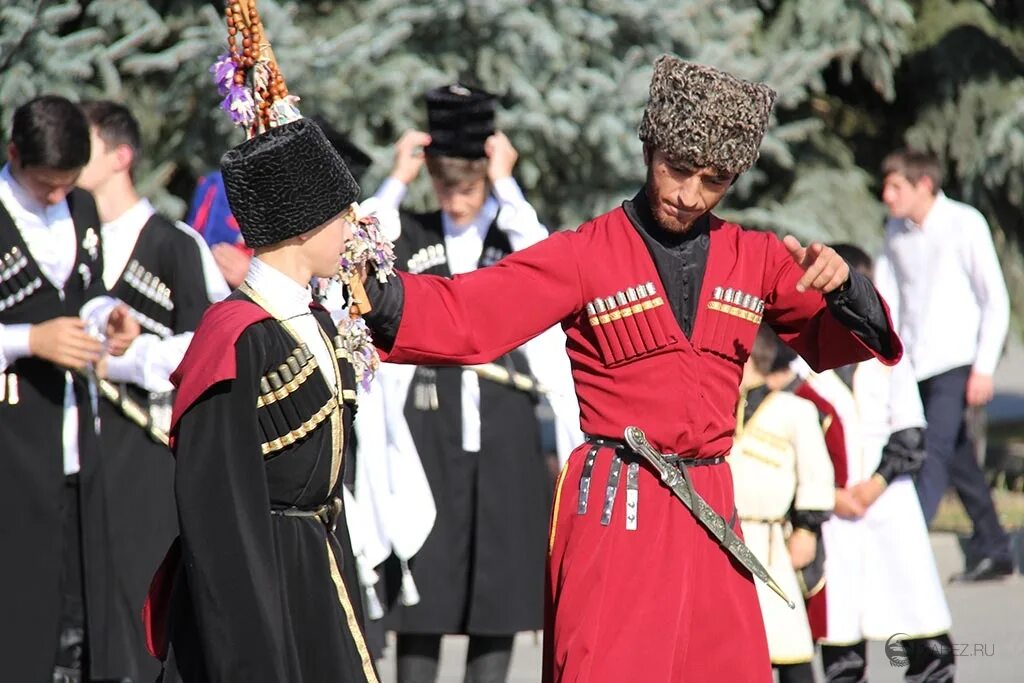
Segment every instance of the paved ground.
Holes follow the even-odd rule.
[[[983,585],[968,586],[952,585],[947,587],[947,595],[954,618],[953,640],[962,654],[958,661],[958,681],[966,683],[1017,683],[1024,680],[1024,577],[1018,574],[1004,581]],[[539,634],[528,633],[518,636],[509,683],[533,683],[539,680],[541,651]],[[442,670],[439,683],[461,683],[466,646],[465,638],[451,637],[445,640],[442,653]],[[951,534],[933,534],[932,541],[941,575],[945,577],[959,569],[961,561],[957,539]],[[902,681],[903,670],[889,665],[881,643],[869,647],[869,680],[873,683]],[[381,667],[382,683],[394,683],[395,677],[392,646]],[[647,683],[639,670],[635,681],[622,683]]]

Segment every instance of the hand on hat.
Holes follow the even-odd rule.
[[[488,177],[492,183],[511,176],[518,158],[518,154],[509,139],[504,133],[499,131],[489,136],[485,142],[484,149],[489,161],[488,166]]]
[[[410,129],[404,132],[395,145],[394,163],[390,176],[403,184],[408,185],[417,177],[425,161],[424,148],[430,145],[431,141],[430,135],[424,132]]]
[[[791,235],[787,235],[783,242],[793,259],[805,272],[795,287],[801,292],[811,289],[825,294],[837,289],[848,281],[850,274],[849,265],[836,251],[820,242],[813,242],[804,248],[798,239]]]

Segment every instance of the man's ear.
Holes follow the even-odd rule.
[[[118,171],[126,171],[131,169],[134,159],[135,153],[131,146],[124,144],[120,144],[115,149],[115,154],[118,165]]]

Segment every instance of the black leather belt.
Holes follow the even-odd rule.
[[[684,456],[676,454],[666,454],[662,457],[669,463],[677,466],[681,464],[687,467],[718,465],[725,462],[726,456],[722,455],[707,457],[700,457]],[[586,442],[599,447],[606,447],[631,453],[632,451],[628,445],[622,441],[589,435],[585,435]]]
[[[310,509],[303,509],[295,507],[272,509],[270,511],[271,515],[287,517],[306,518],[315,518],[322,522],[327,528],[333,531],[339,514],[341,509],[341,498],[333,498],[330,503],[326,504]]]

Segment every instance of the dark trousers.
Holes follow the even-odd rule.
[[[773,667],[778,673],[778,679],[779,683],[815,683],[816,680],[812,663],[810,662],[803,663],[774,665]]]
[[[470,635],[464,683],[506,683],[515,636],[474,636]],[[441,639],[442,635],[398,634],[397,639],[397,683],[435,683],[438,673]]]
[[[955,677],[955,658],[953,645],[947,633],[932,637],[899,641],[886,647],[886,655],[893,667],[906,667],[905,680],[914,683],[951,683]],[[862,641],[853,645],[843,646],[822,645],[821,650],[826,683],[863,683],[866,679],[866,643]]]
[[[976,458],[973,445],[964,420],[966,384],[971,368],[965,365],[919,382],[919,389],[927,420],[926,439],[927,457],[916,478],[916,485],[926,522],[930,523],[947,488],[952,483],[972,522],[971,556],[978,559],[986,557],[1001,561],[1010,561],[1009,539],[999,522],[988,485]]]
[[[55,660],[55,680],[75,681],[84,678],[85,664],[85,623],[84,580],[79,483],[77,475],[71,475],[66,478],[62,494],[61,509],[63,522],[62,537],[61,605],[59,630],[57,634],[57,650]]]

